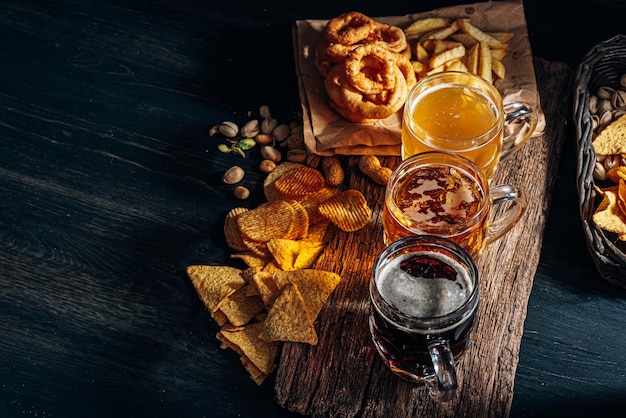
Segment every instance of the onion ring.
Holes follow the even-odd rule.
[[[364,94],[348,83],[341,90],[343,102],[349,110],[361,116],[365,119],[383,119],[395,113],[404,105],[408,92],[406,81],[403,74],[398,67],[395,67],[395,88],[388,93],[382,93],[369,98],[375,100],[370,100]]]
[[[396,64],[402,73],[406,81],[407,89],[410,90],[417,84],[417,79],[414,68],[411,63],[409,58],[408,58],[403,54],[396,54]]]
[[[404,31],[398,27],[380,22],[374,22],[374,30],[370,36],[371,42],[381,42],[386,48],[396,52],[402,52],[408,48],[408,43]]]
[[[371,33],[374,28],[374,20],[367,16],[361,13],[352,11],[344,13],[330,20],[325,27],[322,34],[324,38],[333,43],[337,43],[345,45],[351,45],[366,39]]]
[[[346,77],[349,83],[364,94],[377,94],[393,88],[395,83],[395,57],[393,53],[379,45],[375,44],[363,44],[353,50],[348,56],[345,61]]]

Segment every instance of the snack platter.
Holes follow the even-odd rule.
[[[341,154],[345,155],[366,154],[398,156],[399,152],[399,137],[401,126],[401,111],[383,120],[365,124],[355,124],[347,121],[338,115],[328,104],[328,100],[319,72],[315,66],[315,50],[322,37],[321,33],[327,20],[302,20],[295,23],[293,36],[296,70],[298,77],[304,126],[305,142],[309,151],[322,155]],[[476,3],[434,10],[430,12],[401,16],[375,17],[375,20],[405,28],[413,21],[426,17],[467,18],[474,24],[482,29],[493,31],[506,31],[514,33],[503,62],[508,70],[504,80],[500,80],[495,84],[505,101],[520,101],[528,103],[536,109],[539,119],[535,135],[541,135],[545,123],[537,89],[532,57],[527,31],[522,1]]]
[[[235,350],[252,379],[261,386],[272,375],[278,404],[290,410],[313,416],[411,416],[415,411],[437,417],[450,407],[484,414],[484,399],[489,399],[491,416],[506,416],[510,402],[527,301],[537,265],[546,218],[544,211],[549,204],[561,147],[566,103],[560,99],[567,77],[567,69],[532,59],[521,1],[477,3],[408,16],[374,18],[402,28],[425,17],[470,20],[488,31],[508,31],[512,36],[509,50],[502,60],[508,70],[495,84],[506,101],[522,101],[530,104],[539,117],[536,132],[513,159],[501,161],[493,182],[515,184],[526,191],[530,206],[512,231],[483,250],[478,264],[481,301],[475,338],[459,365],[461,390],[458,397],[445,405],[431,402],[423,388],[395,378],[374,351],[368,332],[368,283],[374,261],[383,248],[381,215],[387,178],[399,162],[400,110],[383,118],[362,122],[345,120],[331,105],[314,60],[315,45],[320,42],[321,30],[328,21],[297,21],[293,33],[303,118],[300,134],[308,156],[304,162],[277,162],[262,183],[267,201],[255,208],[234,207],[225,217],[224,232],[233,259],[240,259],[248,268],[196,265],[187,267],[187,274],[220,330],[216,335],[223,348]],[[217,127],[235,132],[239,128],[225,123]],[[551,93],[540,100],[541,85]],[[225,174],[224,181],[229,184],[238,182],[230,177]],[[544,110],[554,118],[547,124]],[[273,118],[267,116],[257,128]]]

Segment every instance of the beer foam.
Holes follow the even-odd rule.
[[[467,176],[460,173],[445,173],[441,169],[422,168],[423,173],[415,174],[416,178],[409,186],[406,197],[397,203],[405,215],[414,221],[425,225],[442,226],[464,223],[473,217],[479,204],[478,193],[474,184]],[[433,177],[433,173],[438,174]]]
[[[457,271],[456,280],[451,280],[443,277],[439,278],[432,278],[416,277],[406,272],[400,267],[400,263],[405,259],[419,255],[426,255],[426,253],[415,252],[396,258],[388,263],[378,274],[377,287],[382,298],[389,304],[405,315],[417,318],[427,318],[445,315],[458,309],[471,295],[473,288],[471,281],[465,271],[458,262],[442,254],[427,254],[428,257],[436,258],[449,265]]]

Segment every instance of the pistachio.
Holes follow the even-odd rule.
[[[588,103],[590,113],[593,115],[596,115],[598,111],[598,103],[599,101],[597,96],[593,95],[591,95],[589,99],[589,105]]]
[[[277,163],[281,160],[282,156],[281,152],[272,146],[266,145],[261,148],[261,154],[265,160],[266,159],[267,159]]]
[[[621,75],[620,80],[620,85],[624,88],[626,89],[626,73],[625,73]]]
[[[216,124],[211,127],[209,131],[209,135],[212,136],[218,133],[220,128],[220,124]]]
[[[236,186],[234,190],[234,196],[239,199],[243,200],[247,199],[250,195],[250,190],[243,186]]]
[[[240,156],[244,158],[245,158],[245,153],[242,149],[237,147],[235,143],[231,148],[230,151],[232,154]]]
[[[600,99],[609,100],[611,99],[611,97],[615,90],[613,88],[606,86],[602,86],[598,88],[597,95]]]
[[[303,136],[296,134],[292,134],[286,139],[287,145],[290,149],[293,148],[303,148],[304,146],[304,140]]]
[[[238,134],[239,130],[238,126],[234,123],[229,121],[224,121],[226,122],[222,122],[219,126],[219,131],[220,133],[228,138],[233,138]]]
[[[602,115],[601,114],[607,111],[613,110],[612,109],[611,99],[600,99],[598,103],[597,115],[598,114]]]
[[[601,181],[607,179],[607,171],[604,166],[601,162],[596,162],[594,169],[593,175],[594,179]]]
[[[260,171],[267,174],[274,170],[276,166],[275,162],[269,159],[265,159],[260,162],[259,167]]]
[[[606,155],[600,154],[596,154],[596,162],[603,162],[606,157]]]
[[[319,165],[321,161],[321,157],[319,155],[311,153],[307,155],[305,162],[306,165],[313,168],[318,168]]]
[[[600,118],[598,115],[594,114],[591,119],[592,119],[592,130],[595,131],[596,131],[599,125]]]
[[[229,153],[231,149],[231,147],[225,144],[219,144],[218,146],[218,150],[223,153]]]
[[[241,135],[245,138],[253,138],[257,135],[258,135],[260,131],[260,127],[259,122],[258,120],[253,119],[244,124],[241,129]]]
[[[621,162],[621,156],[619,155],[607,155],[604,161],[603,162],[604,168],[605,168],[607,172],[613,168],[619,166]]]
[[[240,149],[244,151],[248,150],[252,148],[256,145],[256,141],[252,138],[247,138],[241,140],[237,142],[235,146]]]
[[[271,134],[274,129],[278,124],[277,120],[271,117],[262,120],[261,125],[261,132],[267,134]]]
[[[616,90],[613,94],[611,100],[612,107],[618,109],[626,108],[626,90]]]
[[[264,133],[260,133],[255,137],[255,141],[260,145],[271,145],[275,142],[272,136]]]
[[[287,153],[287,160],[291,162],[298,163],[305,163],[307,155],[307,151],[303,149],[290,149]]]
[[[606,111],[605,111],[600,115],[598,127],[598,131],[602,130],[603,129],[610,124],[613,119],[612,111],[608,110]]]
[[[262,119],[266,119],[271,117],[271,113],[268,105],[262,105],[259,110],[260,115]]]
[[[272,130],[272,135],[276,141],[281,142],[286,139],[290,132],[290,127],[286,124],[279,124]]]
[[[233,184],[237,183],[242,180],[245,174],[244,170],[239,166],[236,165],[229,168],[224,174],[222,179],[225,184]]]

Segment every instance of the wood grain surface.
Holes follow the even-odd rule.
[[[367,284],[375,258],[382,249],[382,227],[380,215],[384,189],[365,178],[352,166],[349,186],[363,191],[375,213],[370,226],[354,233],[341,233],[336,236],[317,263],[317,267],[339,272],[343,279],[322,312],[317,327],[320,340],[317,346],[287,344],[283,347],[275,385],[276,397],[279,404],[290,410],[317,417],[410,417],[414,416],[445,417],[467,416],[500,417],[508,415],[513,397],[513,387],[528,300],[539,260],[545,227],[566,130],[567,101],[560,100],[570,86],[571,71],[566,65],[535,59],[536,74],[547,124],[544,135],[529,142],[513,157],[501,163],[493,180],[494,184],[506,183],[521,186],[530,204],[523,218],[506,236],[487,247],[478,262],[481,301],[478,313],[478,325],[471,346],[459,363],[460,392],[456,398],[444,404],[431,401],[425,388],[413,385],[394,376],[384,365],[374,350],[367,330],[368,298]],[[398,161],[395,157],[383,160],[384,165],[394,167]]]

